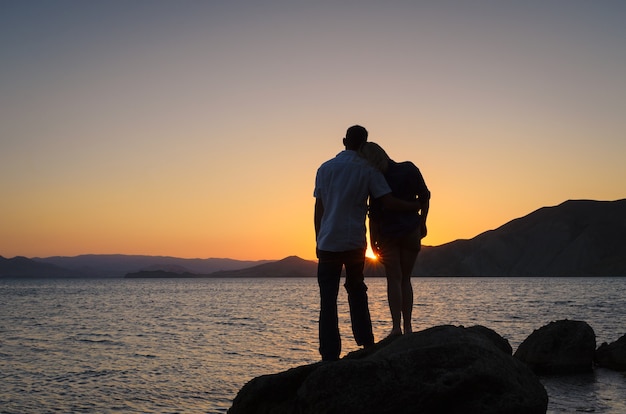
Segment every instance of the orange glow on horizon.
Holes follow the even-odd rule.
[[[186,258],[230,258],[236,260],[279,260],[292,255],[316,261],[313,216],[315,174],[320,165],[342,151],[346,128],[357,123],[367,128],[370,141],[379,143],[395,162],[412,161],[420,170],[432,194],[423,246],[438,246],[461,239],[470,239],[542,208],[573,199],[622,200],[626,174],[623,105],[626,97],[623,6],[571,5],[572,13],[560,14],[558,4],[523,7],[476,5],[476,13],[462,13],[440,1],[426,6],[410,1],[392,8],[377,2],[354,9],[332,3],[290,8],[287,14],[279,3],[268,2],[268,13],[258,14],[258,6],[198,1],[175,14],[141,3],[85,2],[68,14],[63,6],[50,6],[44,24],[68,29],[47,32],[46,42],[23,32],[37,29],[43,15],[26,2],[16,2],[3,12],[2,38],[14,39],[0,68],[4,98],[0,115],[0,257],[42,257],[92,254],[159,255]],[[350,63],[334,64],[350,49]],[[368,247],[367,258],[376,258]],[[129,34],[121,43],[119,33]]]

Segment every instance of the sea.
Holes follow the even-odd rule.
[[[318,361],[317,323],[319,308],[316,278],[249,278],[245,279],[59,279],[0,280],[0,413],[226,413],[241,386],[255,377]],[[443,324],[470,326],[482,325],[492,329],[508,340],[515,351],[521,342],[536,329],[553,321],[564,319],[585,321],[595,330],[597,344],[615,341],[626,333],[626,278],[416,278],[412,279],[415,295],[413,331]],[[626,413],[626,373],[597,368],[590,374],[540,378],[549,396],[548,413]],[[367,278],[370,307],[376,340],[384,339],[391,327],[384,278]],[[340,327],[343,344],[342,354],[358,349],[351,335],[346,294],[342,288],[339,295]]]

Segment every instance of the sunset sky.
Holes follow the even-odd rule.
[[[427,245],[438,245],[461,238],[470,238],[538,209],[572,199],[617,200],[626,195],[626,1],[579,0],[481,1],[139,1],[56,1],[2,0],[0,10],[0,256],[38,257],[122,253],[200,258],[225,257],[245,260],[278,259],[291,255],[314,260],[313,191],[317,166],[342,150],[341,141],[348,126],[359,123],[369,130],[370,140],[381,144],[395,161],[412,160],[420,169],[432,193]]]

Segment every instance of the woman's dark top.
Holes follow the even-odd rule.
[[[407,201],[424,200],[430,200],[430,193],[420,171],[412,162],[408,161],[397,163],[390,159],[387,171],[384,175],[392,191],[392,195],[396,197]],[[382,203],[379,199],[372,199],[370,207],[370,223],[377,225],[380,239],[385,240],[401,237],[411,233],[422,225],[422,217],[416,212],[402,212],[386,210],[383,208]]]

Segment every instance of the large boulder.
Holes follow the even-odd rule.
[[[471,331],[474,331],[481,334],[485,336],[497,347],[509,355],[512,355],[512,348],[509,342],[501,336],[491,329],[485,327],[480,325],[476,325],[468,328],[467,329]]]
[[[256,377],[241,389],[228,412],[232,414],[263,413],[297,414],[318,413],[377,413],[445,413],[518,414],[546,413],[548,398],[545,389],[529,368],[506,351],[506,341],[487,328],[439,326],[425,330],[384,340],[369,349],[353,352],[336,362],[321,362],[296,368],[281,373]]]
[[[549,375],[556,374],[564,374],[585,373],[593,371],[593,363],[596,344],[595,334],[593,330],[585,321],[562,320],[553,322],[536,330],[520,344],[514,356],[526,364],[537,374]]]
[[[626,371],[626,333],[616,341],[609,344],[604,342],[596,351],[595,357],[596,363],[600,366],[618,371]]]

